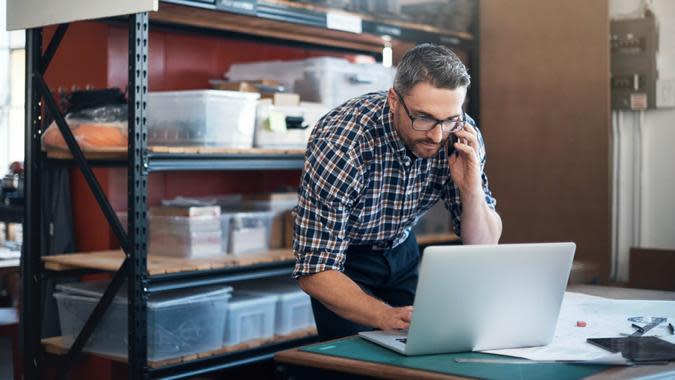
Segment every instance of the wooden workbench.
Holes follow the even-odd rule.
[[[305,352],[295,348],[276,353],[275,360],[282,366],[288,366],[307,370],[301,373],[311,376],[322,376],[322,371],[327,371],[341,373],[347,378],[358,376],[369,378],[391,379],[430,380],[449,380],[466,379],[465,377],[441,374],[434,372],[405,368],[363,361]],[[675,300],[675,292],[671,292],[584,285],[574,285],[567,288],[571,291],[610,298],[621,299],[669,300]],[[675,377],[675,361],[665,365],[640,366],[628,367],[612,367],[587,378],[589,380],[600,380],[631,379],[642,376],[659,374]]]

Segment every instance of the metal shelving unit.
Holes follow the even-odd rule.
[[[195,170],[297,170],[302,169],[304,162],[304,158],[303,154],[193,154],[183,154],[179,155],[167,153],[152,153],[148,155],[148,171],[172,171]]]
[[[177,289],[234,282],[243,280],[291,274],[292,262],[284,261],[246,266],[153,275],[148,274],[147,250],[148,230],[147,209],[148,192],[147,183],[149,173],[155,171],[214,170],[300,170],[303,164],[303,155],[299,153],[246,153],[182,154],[153,152],[147,147],[146,96],[148,89],[148,33],[151,19],[159,25],[180,28],[182,22],[172,21],[173,17],[160,17],[156,20],[146,12],[128,16],[129,44],[128,86],[129,90],[129,139],[127,159],[92,161],[85,158],[57,105],[43,76],[68,28],[67,23],[59,26],[43,52],[43,28],[28,29],[26,33],[26,107],[25,154],[26,164],[24,228],[24,246],[22,324],[25,376],[29,379],[40,379],[47,363],[58,363],[57,377],[67,378],[69,370],[124,281],[128,282],[128,362],[130,379],[179,379],[270,359],[276,351],[311,342],[314,337],[304,337],[172,364],[157,368],[148,365],[146,312],[149,295]],[[124,253],[118,270],[113,272],[112,280],[73,344],[64,355],[58,358],[48,357],[42,347],[40,326],[42,316],[40,291],[44,277],[60,274],[46,269],[41,257],[42,244],[40,240],[41,216],[41,186],[39,174],[44,165],[54,163],[42,152],[41,140],[44,118],[55,120],[69,148],[73,163],[79,168],[119,242]],[[478,59],[477,41],[471,35],[456,33],[438,33],[387,24],[377,21],[363,20],[363,33],[373,35],[363,37],[361,41],[372,55],[383,34],[405,41],[430,41],[460,47],[470,52],[472,66],[477,69]],[[219,14],[265,20],[282,25],[293,24],[326,29],[326,14],[315,10],[309,11],[262,1],[248,0],[239,3],[254,4],[254,12],[218,11],[207,5],[208,17],[217,19]],[[122,226],[91,169],[92,165],[126,166],[128,170],[128,229]],[[471,107],[473,115],[477,115],[478,106],[477,85],[473,85]],[[196,20],[186,26],[204,30],[213,30],[195,15]],[[188,3],[197,9],[194,2],[174,0],[167,5],[186,8]],[[351,40],[329,46],[353,49]],[[229,32],[244,33],[233,25]],[[322,41],[329,41],[333,34],[328,33]],[[318,40],[310,40],[309,44],[316,46]],[[219,32],[228,27],[217,26]],[[299,42],[301,36],[290,38]],[[281,34],[279,40],[288,34]]]

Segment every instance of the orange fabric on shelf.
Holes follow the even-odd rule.
[[[128,144],[128,135],[127,130],[122,123],[85,123],[79,124],[70,122],[70,127],[76,140],[77,140],[82,150],[94,148],[126,147]],[[43,135],[43,145],[49,149],[58,149],[67,150],[68,148],[62,135],[55,124],[53,122]]]

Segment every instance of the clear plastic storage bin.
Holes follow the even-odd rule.
[[[230,346],[252,340],[273,337],[275,332],[275,309],[276,297],[263,295],[251,294],[244,294],[236,291],[227,306],[227,310],[226,325],[222,340],[224,346]]]
[[[319,57],[302,60],[280,61],[269,61],[233,64],[226,75],[231,81],[268,79],[272,78],[279,81],[291,91],[298,93],[303,101],[322,103],[330,108],[334,107],[351,98],[375,91],[384,91],[392,86],[395,73],[395,68],[387,68],[378,63],[352,63],[343,58],[325,57]]]
[[[249,294],[262,294],[275,296],[277,298],[275,324],[275,335],[287,335],[296,331],[314,327],[315,323],[311,305],[311,298],[298,285],[296,280],[284,278],[276,278],[244,282],[237,285],[237,290]]]
[[[392,85],[396,69],[385,67],[381,64],[373,63],[351,63],[345,60],[333,58],[315,58],[305,69],[303,78],[295,82],[294,91],[300,95],[302,100],[322,103],[331,107],[335,107],[352,98],[372,92],[388,90]]]
[[[258,253],[266,251],[270,249],[271,227],[273,213],[268,211],[251,211],[249,212],[235,212],[230,214],[228,244],[228,253],[237,254],[254,253]]]
[[[148,359],[153,361],[169,359],[219,349],[222,344],[228,300],[231,295],[231,287],[227,288],[173,292],[151,297],[147,305],[148,336],[147,341]],[[68,347],[72,344],[103,293],[107,284],[99,282],[66,284],[57,286],[61,292],[54,294],[58,305],[60,323],[64,342]],[[126,290],[122,288],[97,326],[85,347],[87,351],[126,359],[128,347],[127,324],[128,320]]]
[[[148,141],[150,145],[179,145],[216,146],[236,148],[251,148],[253,143],[256,107],[256,102],[260,95],[256,93],[251,93],[216,90],[197,90],[189,91],[149,92],[148,97]]]

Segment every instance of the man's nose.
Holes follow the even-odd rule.
[[[434,128],[428,131],[427,136],[433,141],[437,144],[441,143],[443,135],[443,133],[442,124],[439,123],[434,126]]]

